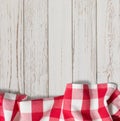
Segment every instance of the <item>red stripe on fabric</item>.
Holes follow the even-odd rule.
[[[19,108],[18,107],[18,102],[26,98],[26,95],[22,95],[18,94],[16,96],[15,104],[14,105],[13,112],[11,120],[13,121],[17,113]]]
[[[113,121],[120,121],[120,109],[116,114],[112,115],[112,117]]]
[[[53,118],[58,118],[59,120],[60,117],[62,105],[63,100],[63,96],[58,96],[60,97],[55,97],[54,100],[53,108],[51,109],[50,118],[50,119]]]
[[[108,105],[112,103],[115,99],[120,98],[118,97],[120,94],[120,92],[117,88],[110,97],[110,99],[108,101]],[[120,109],[118,109],[118,111],[114,114],[112,116],[113,121],[120,121]],[[119,103],[119,102],[118,101],[118,103]]]
[[[103,119],[111,116],[109,115],[105,106],[104,101],[105,95],[108,89],[108,86],[107,85],[103,85],[102,87],[102,85],[98,85],[98,97],[99,101],[98,99],[99,103],[99,107],[98,111],[100,116],[103,121],[105,120]]]
[[[66,87],[65,94],[64,95],[64,99],[70,99],[71,101],[72,97],[72,85],[70,84],[69,83]]]
[[[98,85],[98,99],[102,98],[103,99],[107,91],[108,87],[108,86],[104,84],[102,87],[102,85]]]
[[[3,106],[3,100],[4,94],[2,93],[0,93],[0,121],[5,121],[4,117]]]
[[[40,99],[36,100],[32,100],[32,104],[31,102],[32,106],[31,105],[32,109],[32,113],[31,111],[32,115],[31,113],[32,117],[32,121],[39,121],[43,116],[43,99]]]
[[[90,99],[89,88],[87,84],[84,84],[83,87],[83,99],[81,112],[83,120],[84,121],[88,120],[92,120],[90,113]]]
[[[110,97],[108,101],[107,100],[108,104],[109,104],[113,102],[113,100],[117,98],[118,96],[119,94],[120,96],[120,92],[117,88]]]
[[[27,96],[23,94],[17,94],[16,99],[18,101],[25,100],[23,99],[27,98]]]
[[[64,96],[63,105],[63,115],[65,120],[70,119],[74,119],[74,118],[71,112],[71,108],[72,94],[72,84],[67,84]]]

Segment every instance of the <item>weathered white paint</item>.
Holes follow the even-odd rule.
[[[32,97],[59,95],[64,93],[65,87],[67,83],[76,82],[84,82],[88,81],[90,83],[102,83],[111,81],[120,84],[119,77],[120,79],[120,4],[119,0],[14,0],[5,0],[1,1],[0,8],[0,90],[15,91],[26,94]]]
[[[50,1],[49,2],[49,40],[49,95],[56,95],[63,94],[63,91],[64,93],[66,83],[72,82],[72,44],[71,46],[72,40],[72,25],[71,6],[72,8],[71,0],[52,0]]]
[[[118,0],[98,0],[97,3],[97,51],[97,61],[98,59],[97,63],[98,63],[97,67],[98,78],[98,82],[102,83],[103,82],[107,82],[111,81],[120,84],[120,80],[119,82],[120,76],[120,1]]]
[[[73,78],[74,82],[83,81],[87,81],[93,83],[97,82],[96,81],[96,0],[73,0]]]
[[[24,5],[24,77],[25,89],[25,93],[33,97],[36,96],[47,96],[48,94],[48,62],[47,43],[48,39],[47,30],[47,0],[25,0]]]
[[[24,93],[24,89],[23,72],[23,0],[19,0],[13,1],[15,0],[8,1],[10,0],[5,0],[0,2],[2,2],[2,4],[0,4],[0,89],[10,91],[18,91],[22,93]]]

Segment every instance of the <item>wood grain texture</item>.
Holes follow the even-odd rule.
[[[49,95],[58,95],[63,94],[65,89],[66,83],[72,82],[72,45],[72,24],[71,14],[72,14],[71,8],[72,6],[71,0],[52,0],[50,1],[49,2]]]
[[[74,82],[83,81],[83,82],[86,81],[92,83],[96,82],[96,0],[73,0],[73,80]]]
[[[48,62],[47,43],[47,37],[48,39],[47,32],[47,0],[25,0],[24,3],[24,73],[25,89],[25,93],[30,96],[33,97],[44,96],[48,96]]]
[[[119,82],[120,76],[120,1],[118,0],[98,0],[97,3],[97,12],[98,10],[97,17],[97,41],[97,50],[98,48],[97,54],[98,62],[97,60],[98,66],[97,72],[98,76],[98,82],[102,83],[103,82],[108,82],[110,81],[115,82],[118,84],[120,84],[120,80]]]
[[[31,97],[50,96],[60,95],[64,93],[65,87],[67,83],[76,82],[100,83],[109,82],[114,82],[118,84],[120,89],[120,80],[119,82],[120,74],[120,0],[14,0],[1,0],[0,9],[0,90],[6,90],[12,92],[18,92],[27,94]]]
[[[15,91],[19,92],[24,93],[24,89],[23,74],[23,0],[19,0],[13,1],[15,0],[8,1],[10,0],[5,0],[0,2],[2,2],[2,4],[0,4],[0,89],[10,91]]]

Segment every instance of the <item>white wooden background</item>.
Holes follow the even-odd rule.
[[[76,82],[82,82],[86,81],[90,83],[94,83],[115,82],[120,86],[120,23],[120,0],[0,0],[0,57],[0,90],[15,92],[25,93],[31,97],[50,96],[60,95],[64,93],[65,87],[67,83]]]

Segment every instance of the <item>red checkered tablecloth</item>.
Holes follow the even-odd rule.
[[[92,84],[74,84],[70,83],[66,85],[66,87],[64,95],[59,96],[51,98],[45,98],[30,100],[27,99],[27,96],[23,95],[19,95],[10,93],[0,93],[0,121],[120,121],[120,92],[118,89],[116,84],[112,83]]]

